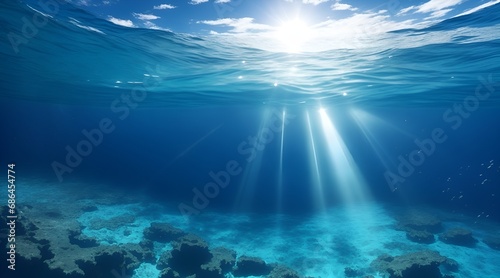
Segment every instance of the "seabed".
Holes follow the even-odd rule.
[[[207,210],[196,216],[185,218],[176,208],[177,204],[160,203],[140,194],[134,194],[104,185],[77,183],[49,183],[43,180],[25,179],[16,185],[17,195],[18,224],[16,228],[16,268],[14,277],[129,277],[133,278],[170,277],[362,277],[483,277],[497,277],[500,272],[500,224],[490,220],[486,215],[474,216],[460,214],[429,207],[399,207],[373,202],[351,206],[330,207],[323,213],[297,216],[269,214],[220,213]],[[0,231],[3,235],[9,232],[3,226]],[[3,217],[7,214],[3,206]]]

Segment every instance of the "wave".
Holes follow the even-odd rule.
[[[2,97],[61,103],[71,103],[93,105],[110,105],[118,96],[136,94],[145,95],[142,107],[192,105],[316,105],[321,102],[336,105],[364,104],[369,105],[419,104],[438,105],[462,100],[478,86],[480,77],[494,79],[500,68],[499,37],[500,4],[488,7],[471,14],[455,17],[419,30],[400,30],[391,32],[374,43],[380,43],[379,47],[355,49],[334,49],[320,52],[295,54],[274,52],[238,45],[210,37],[202,37],[159,30],[122,27],[97,17],[64,1],[51,0],[58,4],[57,9],[40,6],[37,2],[1,1],[0,8],[5,12],[0,15],[2,37],[9,38],[0,44],[0,54],[8,67],[1,67],[2,82],[0,86]],[[488,102],[498,106],[500,97],[492,96]]]
[[[459,28],[474,28],[494,26],[500,23],[500,3],[484,8],[472,13],[468,14],[459,15],[439,22],[432,25],[428,27],[419,29],[404,29],[392,31],[390,32],[394,33],[409,33],[416,32],[414,33],[425,32],[438,31],[455,30]]]

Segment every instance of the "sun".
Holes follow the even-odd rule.
[[[276,28],[276,38],[281,46],[282,45],[284,51],[294,53],[301,52],[305,44],[309,39],[312,33],[312,29],[304,20],[300,19],[295,19],[283,22],[280,26]]]

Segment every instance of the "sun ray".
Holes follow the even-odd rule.
[[[312,157],[313,166],[312,167],[313,175],[312,182],[315,189],[314,196],[315,200],[319,207],[320,211],[324,212],[326,211],[325,200],[322,181],[319,166],[316,148],[316,145],[312,129],[311,123],[310,116],[308,111],[306,111],[306,116],[309,135],[310,147],[312,151],[311,153]]]
[[[282,208],[282,204],[283,184],[283,153],[284,145],[285,125],[285,121],[282,121],[281,131],[280,146],[280,156],[279,163],[278,184],[278,199],[277,204],[278,208],[278,212],[281,212]],[[286,117],[286,113],[285,109],[283,109],[282,114],[282,118],[285,119]]]
[[[323,130],[329,154],[334,166],[334,172],[336,183],[336,188],[338,192],[342,197],[343,201],[348,205],[352,205],[356,203],[363,203],[369,200],[369,193],[360,171],[355,161],[340,135],[335,127],[326,111],[323,109],[319,111],[321,119],[321,123]]]

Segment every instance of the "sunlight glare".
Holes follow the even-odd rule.
[[[294,19],[282,23],[279,27],[276,28],[276,37],[279,41],[285,47],[284,51],[292,53],[296,53],[300,52],[303,45],[307,41],[311,34],[312,30],[303,20],[299,19]]]

